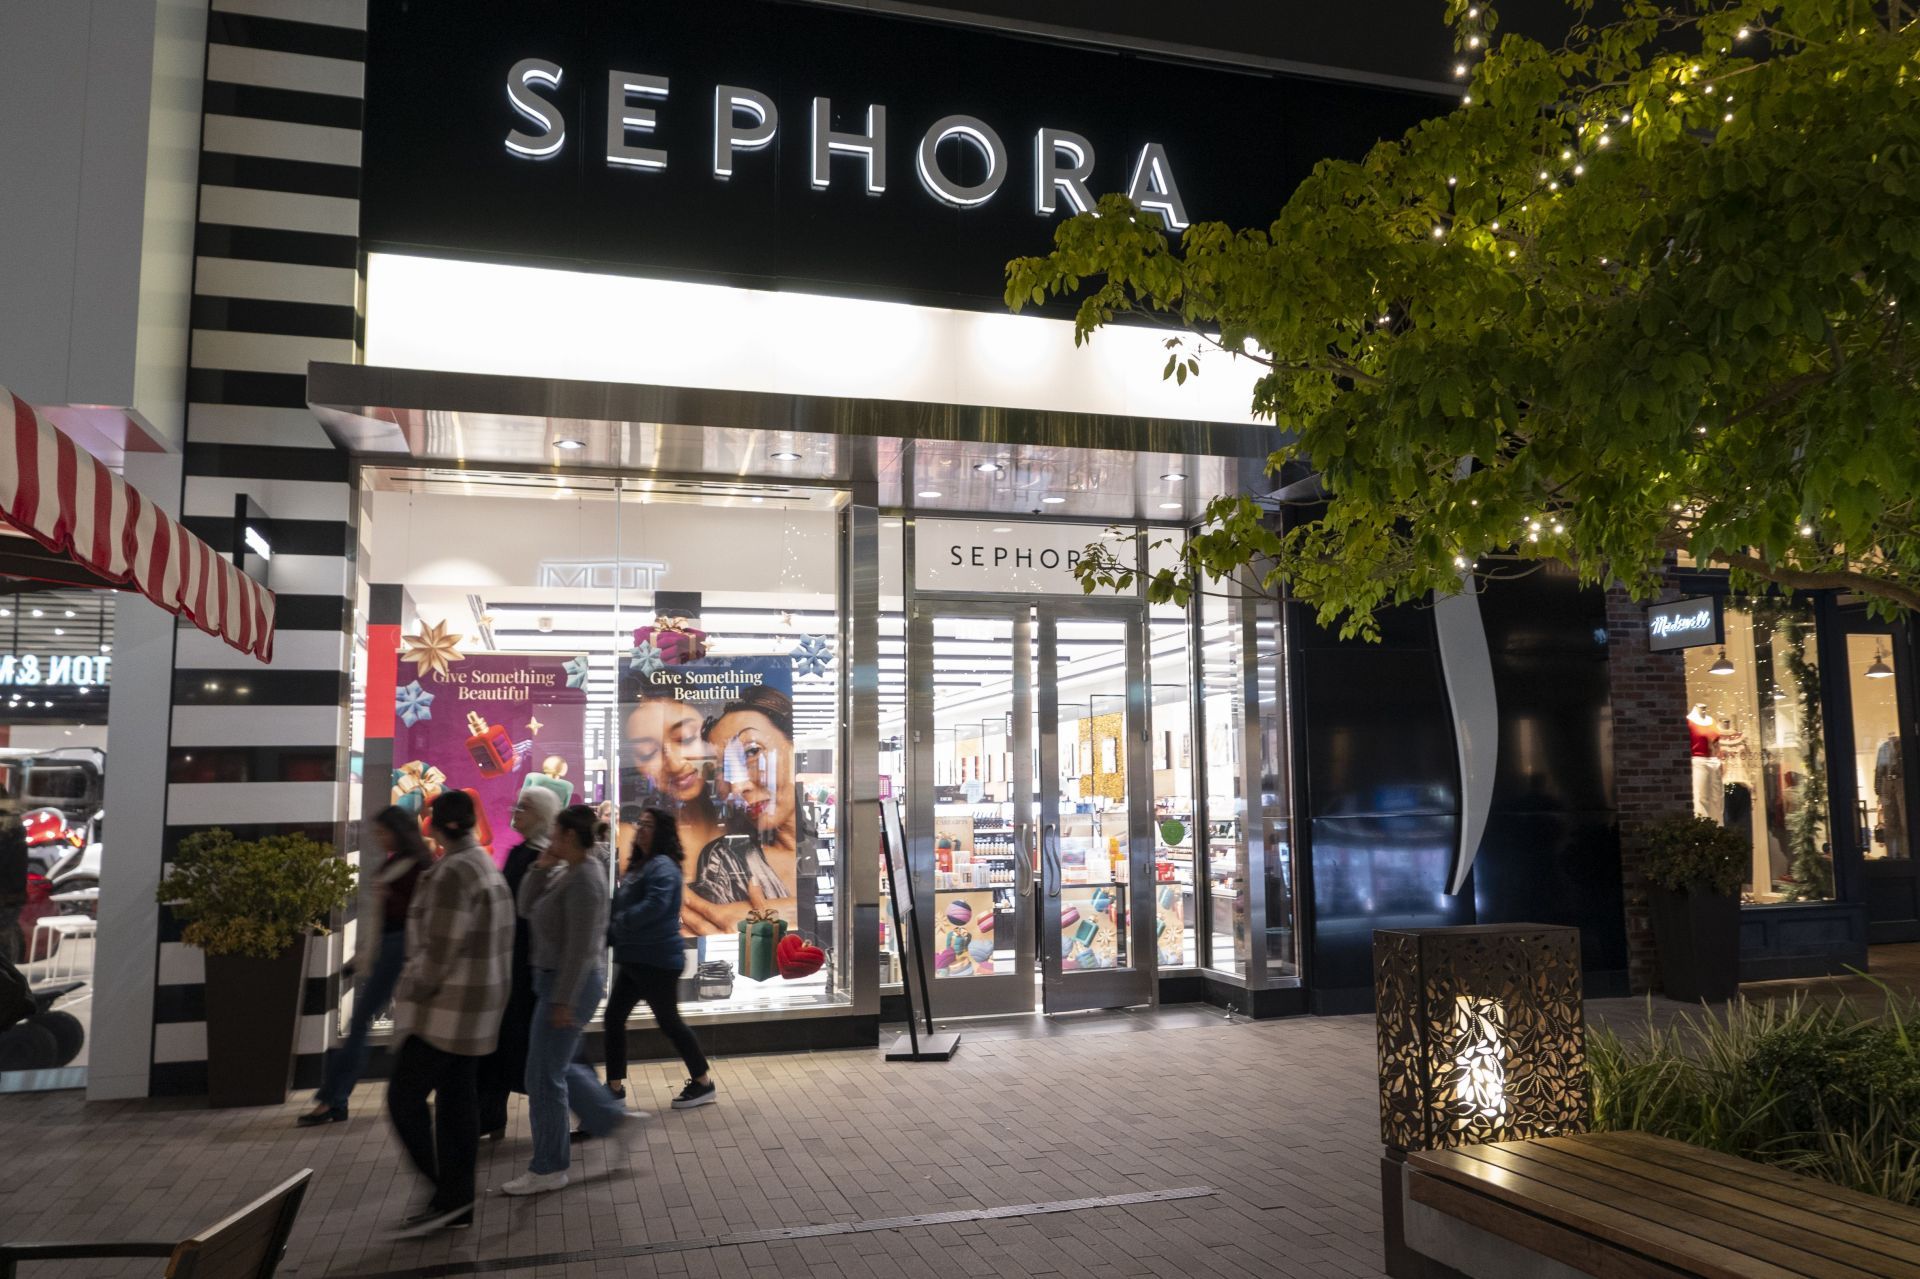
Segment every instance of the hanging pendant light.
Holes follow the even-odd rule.
[[[1709,668],[1708,673],[1715,676],[1728,676],[1734,673],[1735,667],[1723,647],[1720,651],[1718,658]]]
[[[1876,652],[1873,661],[1866,669],[1864,673],[1868,678],[1880,679],[1891,678],[1894,674],[1893,669],[1886,663],[1884,651],[1881,645],[1876,644]]]

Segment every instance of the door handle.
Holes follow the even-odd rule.
[[[1031,835],[1028,823],[1016,823],[1015,856],[1015,888],[1021,897],[1031,897],[1033,873],[1032,852],[1030,844]]]
[[[1056,828],[1050,824],[1045,827],[1042,843],[1042,855],[1043,895],[1049,899],[1055,899],[1061,894],[1062,876]]]

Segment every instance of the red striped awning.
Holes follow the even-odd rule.
[[[33,407],[0,385],[0,423],[10,402],[11,441],[0,441],[0,518],[109,581],[129,585],[167,611],[187,618],[204,631],[263,661],[272,660],[275,595],[52,427]]]

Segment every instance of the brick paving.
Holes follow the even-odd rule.
[[[85,1104],[79,1092],[0,1097],[0,1238],[174,1238],[192,1231],[304,1166],[317,1172],[281,1274],[309,1279],[625,1247],[665,1240],[701,1241],[765,1230],[1200,1187],[1215,1194],[1163,1202],[516,1267],[513,1276],[843,1276],[1102,1275],[1129,1276],[1381,1276],[1374,1043],[1369,1016],[1249,1022],[1192,1006],[972,1028],[950,1064],[886,1064],[874,1050],[731,1058],[715,1062],[723,1104],[679,1114],[663,1108],[680,1079],[667,1063],[639,1063],[631,1077],[633,1103],[660,1111],[629,1151],[607,1142],[577,1148],[574,1185],[549,1196],[511,1200],[493,1190],[522,1169],[531,1149],[522,1098],[504,1143],[483,1147],[476,1228],[420,1242],[391,1239],[390,1226],[421,1194],[384,1121],[381,1083],[360,1087],[350,1124],[306,1131],[291,1126],[304,1096],[281,1108],[214,1112],[190,1100]],[[108,1262],[34,1267],[27,1279],[158,1274],[153,1265]],[[1591,1017],[1628,1024],[1644,1015],[1641,1000],[1591,1003]]]

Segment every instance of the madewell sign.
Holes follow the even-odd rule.
[[[1647,617],[1650,651],[1660,652],[1721,643],[1721,627],[1719,601],[1715,596],[1687,598],[1647,608]]]
[[[921,591],[1083,595],[1083,590],[1074,572],[1090,543],[1111,539],[1104,525],[1025,523],[995,524],[990,522],[920,518],[914,526],[915,588]],[[1127,537],[1125,550],[1130,554],[1138,538]]]

